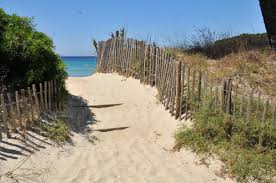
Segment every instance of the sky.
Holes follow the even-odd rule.
[[[10,14],[14,13],[21,16],[33,17],[38,30],[47,34],[55,41],[56,52],[62,56],[85,56],[94,55],[96,51],[92,50],[91,41],[94,37],[97,40],[103,40],[109,37],[111,32],[123,27],[127,29],[128,36],[140,39],[151,39],[163,44],[177,40],[189,39],[193,35],[196,28],[208,28],[217,32],[227,32],[234,35],[242,33],[260,33],[265,32],[262,15],[259,6],[259,0],[0,0],[0,7]]]

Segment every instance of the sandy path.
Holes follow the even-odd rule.
[[[63,149],[49,148],[43,151],[48,153],[37,153],[31,159],[31,163],[26,164],[27,167],[46,167],[50,170],[43,180],[46,182],[57,183],[63,182],[68,183],[107,183],[111,182],[124,183],[141,183],[145,182],[160,183],[186,183],[193,182],[197,183],[204,182],[232,182],[231,180],[218,177],[215,174],[219,166],[218,162],[214,163],[208,168],[203,165],[198,165],[199,159],[192,152],[184,150],[176,153],[170,152],[174,143],[173,135],[180,122],[173,119],[160,103],[159,105],[156,98],[157,92],[154,88],[141,85],[138,80],[124,78],[115,74],[97,74],[86,78],[70,78],[68,82],[68,89],[72,95],[79,96],[85,99],[89,105],[123,103],[123,105],[109,108],[99,109],[91,109],[95,116],[96,124],[89,126],[95,129],[127,126],[131,127],[121,131],[116,131],[103,133],[99,132],[92,132],[97,139],[94,145],[86,139],[83,135],[75,134],[73,138],[75,146],[67,146]]]

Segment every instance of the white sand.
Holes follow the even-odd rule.
[[[123,103],[123,105],[109,108],[97,109],[92,109],[97,124],[91,125],[87,119],[87,114],[83,112],[84,108],[74,108],[74,111],[70,111],[70,115],[79,119],[79,122],[87,122],[88,126],[93,129],[129,126],[130,128],[124,130],[108,132],[104,133],[100,132],[92,132],[89,136],[95,136],[97,139],[94,144],[88,141],[85,135],[75,133],[73,138],[74,146],[67,145],[62,149],[43,144],[47,148],[35,153],[18,171],[20,175],[28,170],[24,169],[41,170],[41,174],[37,176],[29,175],[33,182],[66,183],[107,183],[111,182],[124,183],[141,183],[145,182],[160,183],[188,183],[193,182],[197,183],[204,182],[234,182],[229,179],[224,179],[216,176],[215,172],[219,171],[220,163],[212,161],[209,169],[204,165],[198,164],[200,159],[193,153],[187,150],[183,150],[180,152],[170,152],[174,145],[174,140],[173,136],[180,123],[173,118],[156,99],[157,91],[153,88],[141,85],[138,80],[132,79],[126,79],[115,74],[96,74],[92,76],[84,78],[70,78],[68,81],[68,89],[72,95],[79,96],[86,100],[89,105]],[[25,159],[21,156],[18,160],[10,160],[1,164],[0,172],[2,173],[9,168],[13,167],[20,159]],[[0,182],[9,180],[4,177]]]

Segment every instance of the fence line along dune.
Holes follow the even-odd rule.
[[[106,41],[102,41],[98,43],[98,55],[97,72],[108,73],[116,72],[124,76],[139,79],[141,83],[157,87],[158,93],[158,99],[165,107],[165,109],[170,111],[171,115],[178,119],[189,118],[192,111],[196,111],[206,101],[213,101],[215,107],[219,107],[226,113],[230,114],[234,117],[243,117],[246,121],[255,120],[268,123],[275,129],[276,123],[276,106],[274,101],[268,95],[263,95],[257,89],[248,87],[237,78],[224,78],[214,79],[212,72],[205,70],[200,70],[192,65],[184,64],[173,57],[164,49],[159,47],[154,44],[148,44],[145,42],[132,39],[118,38],[113,38]]]

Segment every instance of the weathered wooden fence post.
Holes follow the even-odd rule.
[[[182,76],[181,72],[182,68],[181,66],[181,62],[176,62],[176,104],[175,119],[179,118],[180,117],[181,105],[182,105],[181,102],[182,102],[181,99],[181,87],[182,89],[181,82],[181,76]]]
[[[227,90],[227,84],[225,80],[222,81],[221,96],[221,110],[225,112],[226,112],[225,107],[226,106],[225,103],[226,96]]]
[[[58,109],[58,105],[56,104],[58,104],[57,99],[57,83],[55,79],[53,82],[53,94],[54,108],[55,113]]]
[[[146,84],[146,73],[147,75],[146,71],[147,63],[148,52],[149,46],[147,45],[146,44],[144,52],[143,67],[143,84]]]
[[[39,102],[41,110],[45,109],[44,108],[43,95],[43,88],[42,83],[39,83],[39,93],[40,101]]]
[[[52,91],[50,81],[48,81],[48,108],[51,112],[52,108],[52,98],[51,100],[52,93],[51,95]]]
[[[180,105],[180,110],[179,114],[180,114],[179,120],[181,120],[181,118],[183,110],[183,105],[184,93],[185,81],[185,77],[186,71],[185,73],[186,69],[185,71],[186,67],[185,64],[182,64],[181,73],[181,90],[180,94],[181,92]]]
[[[27,104],[29,107],[29,122],[32,122],[33,120],[33,114],[34,114],[33,110],[33,106],[32,103],[33,105],[32,95],[30,87],[27,87],[28,97]],[[27,127],[29,127],[28,125]]]
[[[35,101],[35,109],[37,113],[38,117],[40,115],[40,111],[41,111],[39,107],[39,103],[37,95],[36,88],[35,84],[32,85],[33,94]]]
[[[232,114],[232,81],[230,78],[228,81],[228,85],[226,90],[227,94],[226,97],[227,95],[226,108],[226,113],[228,114]]]
[[[21,119],[20,120],[21,114],[20,107],[19,94],[17,90],[15,93],[16,106],[17,118],[19,119],[18,122],[19,120],[20,130],[23,130],[24,129],[23,126]]]
[[[235,92],[234,96],[233,109],[233,115],[235,118],[236,112],[236,108],[238,97],[238,90],[239,86],[238,88],[238,82],[235,87],[235,91],[233,92]]]
[[[2,120],[4,125],[4,129],[6,133],[7,137],[8,138],[10,138],[11,137],[9,131],[7,117],[7,111],[5,101],[4,96],[2,93],[0,96],[2,111]]]
[[[207,92],[208,84],[207,85],[208,81],[208,72],[206,71],[203,75],[203,91],[202,96],[203,100],[206,100],[207,96]]]
[[[171,92],[170,95],[170,108],[171,116],[175,115],[174,114],[175,106],[176,99],[175,101],[176,91],[176,71],[177,73],[176,68],[176,62],[174,61],[172,61],[173,67],[173,73],[171,83],[173,84],[170,87]]]
[[[47,88],[47,81],[45,81],[44,84],[44,104],[45,108],[44,106],[45,110],[48,110],[48,102],[47,95],[48,97]]]
[[[190,105],[189,107],[190,103],[190,68],[188,65],[187,72],[187,81],[186,79],[187,83],[186,81],[187,85],[186,100],[185,111],[186,113],[185,118],[187,121],[188,117],[188,112]]]
[[[201,100],[201,89],[202,85],[201,87],[202,83],[202,71],[199,71],[198,78],[198,83],[197,92],[197,96],[198,106]]]
[[[9,119],[10,123],[11,121],[12,131],[15,132],[16,132],[16,128],[15,117],[15,111],[14,111],[12,98],[10,93],[7,93],[8,100],[9,104],[10,114],[11,115]]]
[[[248,104],[247,109],[246,120],[249,121],[250,121],[251,114],[252,110],[253,97],[254,93],[254,88],[253,88],[248,98]]]
[[[27,104],[26,100],[25,91],[26,90],[22,89],[20,90],[22,103],[21,102],[22,106],[21,119],[22,120],[24,120],[24,125],[21,121],[22,126],[23,124],[24,132],[26,132],[27,127],[26,120],[24,119],[24,115],[27,109],[26,108]]]

